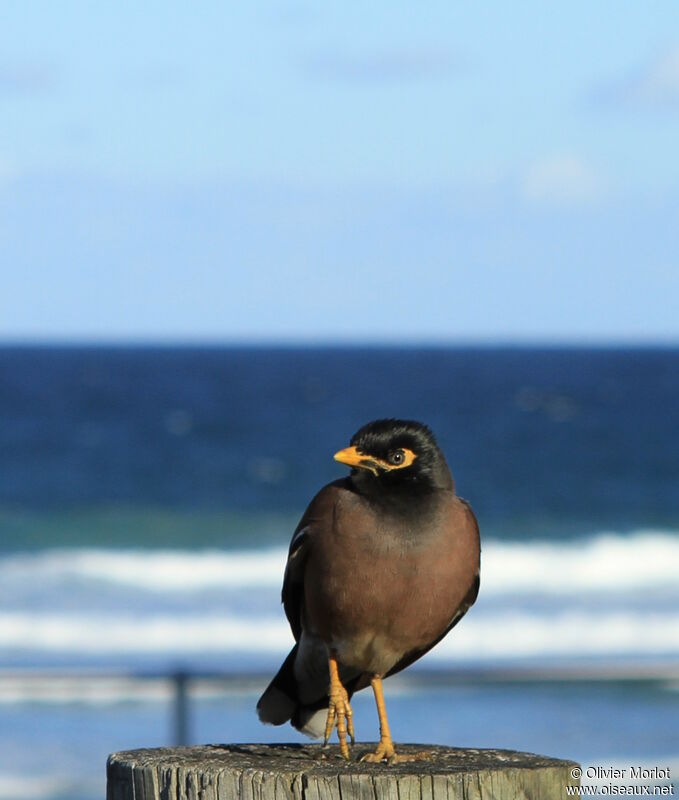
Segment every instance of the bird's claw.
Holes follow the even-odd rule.
[[[379,763],[383,761],[390,761],[391,758],[395,757],[395,753],[392,741],[388,741],[381,740],[374,753],[367,753],[362,756],[360,760],[361,762],[374,763]]]
[[[349,703],[348,693],[340,683],[336,690],[331,691],[328,709],[324,739],[324,744],[327,745],[334,726],[337,730],[341,755],[348,760],[349,756],[349,748],[347,742],[347,734],[350,736],[352,746],[355,742],[353,719],[353,712]]]
[[[426,751],[410,754],[396,754],[392,739],[381,739],[374,753],[368,753],[362,756],[359,761],[369,763],[380,763],[385,761],[390,764],[394,764],[410,762],[420,760],[425,760],[431,758],[431,753]]]

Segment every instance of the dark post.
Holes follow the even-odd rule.
[[[188,725],[188,689],[189,675],[185,672],[179,671],[173,674],[174,694],[174,742],[175,746],[180,746],[187,745],[189,740]]]

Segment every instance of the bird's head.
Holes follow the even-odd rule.
[[[335,460],[352,467],[352,480],[360,489],[405,488],[419,489],[452,488],[452,478],[444,457],[429,427],[418,422],[393,419],[385,419],[368,423],[356,432],[350,442],[350,446],[334,454]]]

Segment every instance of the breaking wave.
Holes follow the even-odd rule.
[[[679,570],[679,532],[645,530],[626,535],[603,533],[590,538],[555,542],[544,540],[517,542],[490,540],[483,542],[482,571],[484,593],[519,592],[557,594],[576,594],[582,592],[612,592],[676,587]],[[197,592],[216,589],[280,588],[287,549],[278,549],[227,551],[64,549],[44,550],[34,554],[11,554],[0,559],[0,584],[6,588],[27,582],[56,585],[88,582],[123,586],[149,592]]]
[[[157,655],[163,657],[209,654],[251,656],[283,654],[293,641],[278,599],[287,551],[280,549],[257,551],[52,550],[3,556],[0,561],[0,649],[6,654],[27,654],[41,662],[59,654],[73,660],[89,657]],[[491,540],[484,542],[482,558],[482,590],[478,603],[461,626],[437,647],[431,656],[443,660],[568,656],[641,656],[679,653],[679,537],[670,531],[646,531],[626,535],[602,534],[585,540],[514,542]]]
[[[62,614],[1,613],[0,618],[0,647],[7,651],[54,653],[80,655],[153,655],[176,656],[207,654],[283,654],[294,643],[282,613],[277,617],[250,618],[227,615],[197,616],[104,616],[89,614]],[[679,612],[665,611],[641,612],[565,610],[555,615],[524,611],[490,612],[480,608],[470,613],[466,620],[432,652],[432,657],[447,660],[482,660],[490,658],[551,657],[679,655]]]

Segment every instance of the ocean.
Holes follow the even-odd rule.
[[[172,739],[172,687],[164,676],[178,672],[194,674],[188,739],[195,742],[300,741],[293,729],[260,726],[253,709],[259,692],[293,642],[279,600],[289,536],[314,491],[345,472],[331,457],[365,421],[383,417],[413,418],[429,423],[449,461],[459,494],[471,502],[483,533],[480,599],[460,625],[419,664],[385,684],[391,725],[396,740],[531,750],[602,766],[667,766],[679,776],[679,350],[646,348],[30,347],[0,347],[0,799],[85,800],[103,796],[105,755],[114,750],[169,744]],[[358,738],[375,740],[377,724],[371,697],[365,691],[355,698]]]

